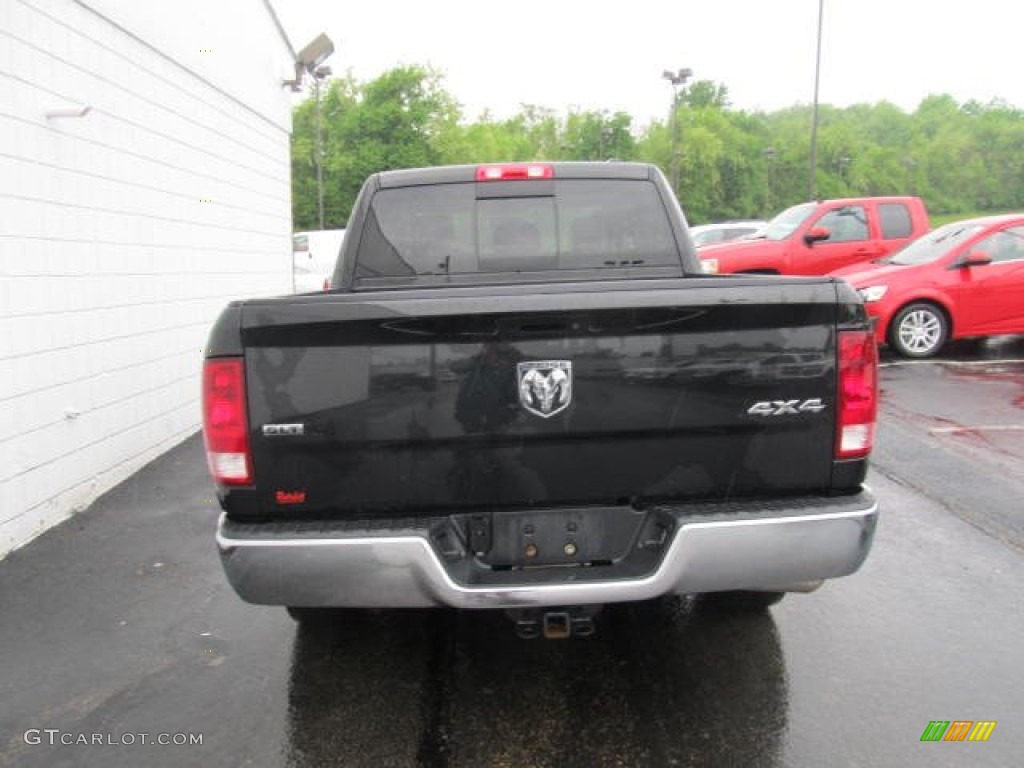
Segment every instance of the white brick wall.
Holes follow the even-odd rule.
[[[263,0],[0,0],[0,556],[82,507],[149,460],[197,430],[200,353],[212,321],[224,304],[235,298],[289,292],[291,284],[289,149],[290,98],[279,82],[293,72],[290,53]],[[46,111],[78,104],[92,107],[84,117],[47,119]]]

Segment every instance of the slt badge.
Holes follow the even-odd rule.
[[[570,404],[572,395],[572,365],[570,361],[534,361],[517,363],[518,390],[521,404],[527,411],[546,419],[564,410]]]

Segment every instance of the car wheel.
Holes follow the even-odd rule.
[[[342,616],[343,609],[319,607],[305,607],[287,606],[286,610],[289,616],[300,625],[309,626],[331,624],[338,620]]]
[[[698,596],[697,606],[702,610],[723,613],[755,613],[762,612],[781,601],[786,593],[771,591],[726,591],[724,592],[704,593]]]
[[[904,307],[895,317],[890,328],[889,341],[898,353],[906,357],[917,358],[931,357],[937,353],[946,341],[948,333],[948,322],[943,311],[934,304],[919,302]]]

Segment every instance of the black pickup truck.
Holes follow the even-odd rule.
[[[209,462],[223,509],[216,540],[229,581],[243,600],[286,607],[299,619],[325,608],[445,606],[507,610],[524,636],[588,634],[600,604],[683,594],[741,608],[765,608],[789,591],[806,591],[858,569],[870,549],[878,512],[875,500],[862,485],[875,431],[878,353],[858,294],[836,278],[703,275],[678,204],[657,167],[630,163],[555,163],[447,167],[385,172],[368,178],[357,201],[329,292],[234,302],[223,311],[210,335],[204,367],[204,430]]]

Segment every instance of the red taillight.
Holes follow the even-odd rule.
[[[858,331],[839,333],[838,420],[835,453],[837,459],[863,458],[869,454],[873,446],[877,416],[878,384],[878,355],[875,341],[870,331]]]
[[[233,485],[246,485],[252,482],[252,464],[249,445],[245,388],[244,365],[242,358],[219,358],[206,360],[203,373],[203,398],[204,438],[210,472],[217,483]]]
[[[542,164],[504,164],[500,165],[491,165],[479,166],[476,170],[476,181],[522,180],[547,179],[554,178],[554,171],[552,165]]]

